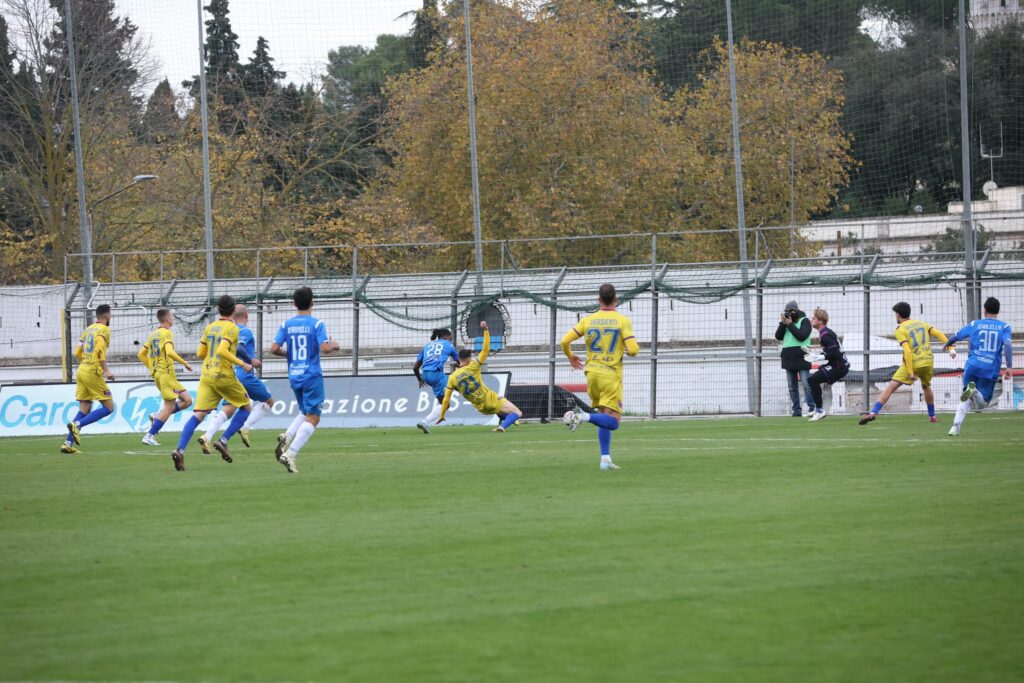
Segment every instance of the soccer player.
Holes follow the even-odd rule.
[[[275,402],[265,382],[253,372],[245,372],[243,367],[237,366],[234,373],[241,383],[252,402],[250,415],[238,433],[246,448],[251,446],[250,431],[254,425],[266,416],[273,407]],[[256,368],[261,367],[261,361],[257,359],[254,333],[247,325],[249,318],[247,307],[237,303],[232,318],[239,329],[238,356]],[[231,406],[225,406],[223,410],[219,411],[212,417],[209,425],[205,432],[198,440],[205,453],[210,453],[209,449],[213,442],[213,438],[222,425],[230,419],[235,408]]]
[[[287,358],[289,381],[295,396],[299,413],[285,432],[279,435],[275,456],[290,474],[298,472],[295,460],[297,455],[313,434],[320,420],[322,406],[325,396],[322,370],[320,364],[320,352],[329,353],[340,348],[339,342],[330,340],[323,322],[312,316],[313,292],[309,287],[303,286],[294,291],[293,302],[298,313],[280,326],[270,350],[273,355]]]
[[[191,406],[193,400],[176,376],[175,361],[185,367],[187,371],[192,372],[192,366],[175,351],[173,331],[174,317],[172,310],[160,308],[157,312],[158,327],[150,334],[138,355],[139,360],[147,367],[163,400],[163,405],[159,412],[154,415],[150,429],[142,440],[143,445],[160,446],[155,438],[170,416]]]
[[[859,424],[864,425],[874,420],[895,391],[902,385],[911,386],[919,377],[922,385],[930,422],[937,422],[934,404],[934,395],[930,385],[934,370],[933,355],[931,348],[931,338],[935,338],[944,344],[948,340],[944,334],[929,324],[911,319],[911,306],[905,302],[899,302],[892,308],[898,322],[895,337],[902,347],[902,364],[894,374],[890,382],[870,411],[861,417]]]
[[[234,408],[232,420],[221,438],[212,445],[227,463],[234,462],[226,445],[231,437],[242,427],[250,413],[248,396],[232,370],[231,365],[238,365],[251,372],[252,366],[233,353],[238,347],[239,330],[231,318],[235,308],[235,300],[229,295],[222,295],[217,302],[219,319],[209,324],[205,329],[197,351],[197,356],[204,361],[192,417],[186,422],[172,457],[176,470],[184,472],[184,452],[195,431],[206,415],[216,409],[221,399],[225,400]]]
[[[441,405],[440,414],[436,424],[443,424],[453,394],[456,390],[480,413],[486,415],[496,415],[500,413],[505,415],[494,432],[503,433],[522,417],[522,411],[510,401],[487,387],[482,377],[482,367],[490,354],[490,335],[487,323],[482,321],[480,325],[483,332],[483,340],[481,352],[475,360],[470,349],[462,349],[459,353],[459,366],[449,377]]]
[[[948,339],[945,346],[950,352],[951,357],[956,358],[955,343],[969,338],[969,355],[963,375],[963,390],[949,435],[954,436],[959,435],[962,424],[971,408],[982,409],[991,401],[996,381],[999,377],[1002,358],[1005,354],[1006,380],[1012,376],[1012,330],[1008,323],[998,320],[1000,301],[992,296],[983,303],[984,317],[970,323]]]
[[[836,334],[827,326],[829,319],[828,312],[820,307],[815,309],[812,315],[811,325],[819,334],[819,340],[822,351],[821,355],[812,353],[810,347],[804,347],[804,353],[808,362],[825,361],[825,365],[810,375],[809,382],[815,406],[814,413],[808,421],[818,421],[826,417],[823,406],[822,384],[831,385],[846,376],[851,368]]]
[[[114,376],[107,363],[107,353],[110,343],[111,306],[102,303],[95,309],[96,321],[84,330],[74,351],[74,355],[80,362],[76,378],[76,399],[79,403],[79,410],[73,420],[67,424],[68,434],[60,449],[61,452],[71,454],[80,452],[76,446],[81,445],[80,430],[85,427],[111,414],[115,408],[111,393],[106,382],[113,381]],[[100,401],[100,407],[92,411],[93,401]]]
[[[425,344],[419,353],[413,367],[413,371],[419,383],[420,388],[430,385],[437,400],[432,410],[423,421],[417,423],[417,427],[425,433],[429,434],[429,425],[435,423],[441,412],[441,407],[448,381],[448,375],[444,372],[446,362],[450,359],[458,365],[459,359],[459,354],[452,342],[452,332],[445,328],[433,330],[429,342]]]
[[[617,298],[615,287],[607,283],[600,286],[598,296],[599,310],[581,319],[561,340],[561,347],[575,370],[585,369],[588,391],[595,413],[584,413],[578,410],[567,412],[563,418],[570,430],[575,432],[580,422],[592,422],[598,429],[598,439],[601,457],[600,470],[616,470],[620,468],[611,461],[611,432],[618,429],[623,407],[623,353],[635,357],[639,352],[639,346],[633,333],[631,321],[616,310]],[[584,337],[588,348],[586,364],[571,351],[571,343]]]

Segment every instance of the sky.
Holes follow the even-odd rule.
[[[371,47],[380,33],[405,34],[411,26],[411,17],[399,19],[402,14],[420,8],[421,0],[231,0],[229,17],[240,44],[239,54],[243,63],[252,55],[258,35],[267,38],[278,69],[287,72],[286,81],[308,81],[311,74],[322,72],[329,51],[339,46],[356,44]],[[139,27],[139,37],[150,41],[151,53],[157,62],[157,81],[167,76],[175,89],[180,89],[181,83],[199,72],[197,0],[116,0],[118,11]]]

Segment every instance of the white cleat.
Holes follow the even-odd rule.
[[[608,461],[609,462],[601,462],[600,467],[601,471],[612,470],[617,470],[622,469],[612,462]]]
[[[428,426],[427,426],[425,422],[418,422],[416,425],[417,428],[421,430],[424,434],[429,434],[430,430]]]
[[[278,435],[277,440],[277,444],[275,450],[275,456],[280,462],[280,459],[285,453],[290,445],[292,439],[291,439],[286,432]]]
[[[143,444],[149,446],[158,446],[160,445],[157,441],[154,435],[148,433],[143,437],[142,442]]]
[[[572,410],[565,413],[563,417],[563,422],[568,428],[570,432],[575,432],[579,425],[580,421],[580,416],[578,410]]]
[[[282,464],[289,473],[297,473],[298,471],[295,461],[295,453],[289,450],[277,458],[278,462]]]
[[[952,426],[948,433],[949,436],[958,436],[960,433],[960,429],[958,426],[954,425],[955,426]]]
[[[812,422],[819,421],[825,419],[828,414],[823,411],[815,411],[811,418],[807,421]]]

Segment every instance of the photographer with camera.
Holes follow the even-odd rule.
[[[810,347],[812,327],[804,312],[800,310],[797,302],[793,300],[786,304],[774,337],[782,343],[781,360],[782,368],[786,371],[788,387],[792,406],[791,416],[796,417],[802,416],[799,387],[803,388],[804,400],[810,413],[814,411],[815,406],[808,379],[811,366],[805,358],[804,349]]]

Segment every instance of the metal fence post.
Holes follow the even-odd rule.
[[[359,337],[360,307],[357,295],[358,249],[358,245],[353,245],[352,266],[352,291],[351,295],[353,313],[352,332],[353,337],[352,348],[352,375],[356,377],[359,373]]]
[[[550,323],[549,346],[549,366],[547,412],[547,420],[554,419],[554,393],[556,366],[557,322],[557,291],[567,272],[567,267],[562,267],[551,289]]]
[[[863,303],[863,325],[864,329],[863,338],[863,362],[864,366],[863,387],[863,396],[865,412],[870,411],[871,386],[870,375],[871,368],[870,355],[870,336],[871,332],[870,317],[871,313],[870,298],[870,292],[871,288],[869,280],[877,265],[879,257],[875,254],[866,271],[862,269]]]
[[[71,365],[72,353],[71,318],[71,310],[65,307],[62,311],[61,331],[62,329],[62,374],[63,382],[70,383],[72,378],[72,369]]]
[[[774,261],[769,258],[765,264],[763,270],[758,273],[756,283],[757,317],[756,360],[755,385],[756,398],[754,415],[762,416],[763,402],[763,394],[762,390],[763,380],[764,302],[764,284]]]
[[[460,290],[468,277],[469,271],[464,270],[452,291],[451,298],[451,330],[456,343],[458,343],[458,299]]]
[[[651,304],[651,324],[650,359],[650,387],[649,418],[654,419],[657,415],[657,378],[659,319],[659,307],[657,265],[657,233],[651,233],[651,278],[650,282]]]
[[[258,376],[262,378],[263,374],[262,362],[264,358],[263,349],[264,331],[263,327],[264,319],[260,282],[261,274],[261,250],[257,248],[256,255],[256,282],[255,286],[256,328],[255,339],[256,337],[256,350],[257,358],[261,361],[261,366],[258,370]]]

